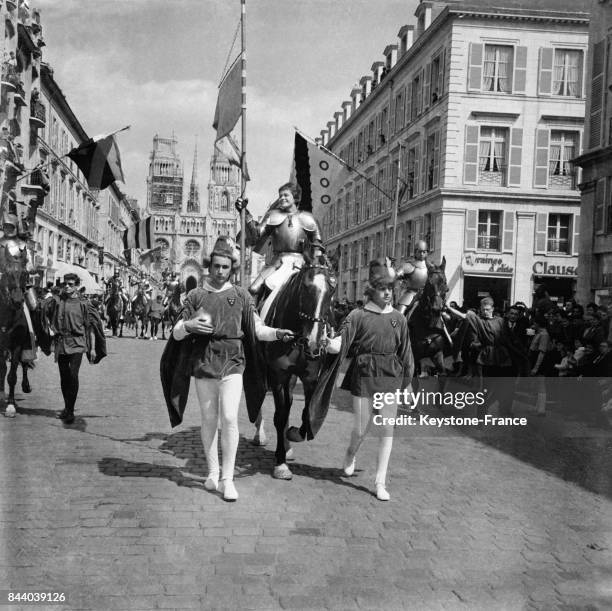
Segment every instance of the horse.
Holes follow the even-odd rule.
[[[413,354],[418,367],[422,359],[429,358],[433,362],[436,373],[446,373],[446,368],[444,362],[445,352],[449,346],[450,340],[442,315],[445,306],[448,289],[445,272],[446,261],[443,256],[440,266],[429,265],[427,282],[421,292],[416,298],[417,302],[407,313],[409,325],[410,337]]]
[[[171,327],[173,326],[182,307],[182,301],[181,296],[185,291],[185,290],[181,282],[172,282],[167,285],[165,298],[163,299],[164,310],[162,318],[162,339],[165,339],[164,328],[164,321],[169,322]]]
[[[147,307],[149,299],[147,297],[143,289],[139,288],[136,295],[131,303],[131,312],[135,320],[135,338],[138,338],[138,326],[140,321],[141,328],[140,338],[146,338],[146,332],[148,324],[147,315]]]
[[[5,390],[5,377],[9,387],[9,393],[6,399],[6,415],[10,417],[14,416],[16,411],[15,388],[17,381],[17,369],[21,363],[22,369],[22,389],[24,393],[31,393],[31,388],[28,377],[28,369],[33,367],[32,359],[25,360],[26,353],[33,357],[36,349],[33,334],[30,329],[24,308],[28,307],[25,302],[24,292],[18,287],[10,288],[3,285],[0,289],[0,393],[4,398]],[[7,368],[7,360],[10,360],[10,368]]]
[[[337,282],[334,271],[324,258],[314,261],[307,259],[302,268],[292,276],[280,290],[266,317],[265,325],[293,330],[296,338],[291,343],[273,342],[262,342],[268,388],[272,391],[275,406],[274,423],[277,435],[277,442],[273,475],[276,479],[291,480],[292,474],[286,463],[287,449],[285,436],[293,399],[293,388],[299,378],[304,388],[305,406],[302,413],[302,423],[307,426],[309,402],[318,380],[325,352],[321,347],[321,342],[331,328],[332,312],[332,301]]]
[[[110,328],[111,328],[113,337],[116,337],[118,328],[119,328],[119,337],[122,337],[123,326],[124,303],[124,299],[120,291],[120,287],[115,278],[112,278],[108,281],[107,286],[108,294],[105,300],[106,310]]]

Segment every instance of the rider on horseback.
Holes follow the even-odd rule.
[[[245,243],[249,246],[254,246],[255,252],[260,252],[271,238],[274,257],[271,263],[264,268],[248,289],[257,298],[259,302],[266,296],[265,287],[276,295],[278,291],[294,273],[304,265],[304,253],[313,248],[312,257],[321,256],[324,252],[319,224],[310,212],[297,209],[301,199],[301,189],[296,183],[286,183],[280,187],[278,200],[271,206],[260,223],[256,222],[248,210],[246,210]],[[236,202],[236,208],[240,211],[247,206],[249,200],[240,198]],[[266,311],[262,310],[262,317],[265,318]]]
[[[404,290],[399,299],[396,308],[400,313],[405,314],[411,307],[416,297],[425,286],[428,278],[430,264],[427,260],[428,252],[428,248],[427,243],[423,240],[419,240],[415,248],[414,257],[410,257],[402,266],[398,274],[398,280],[403,280],[403,286]]]

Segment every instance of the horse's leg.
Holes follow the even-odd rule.
[[[4,402],[5,398],[5,380],[7,372],[7,367],[6,356],[4,353],[0,355],[0,388],[1,398]],[[7,407],[5,414],[8,417],[14,417],[15,413],[14,406],[10,411]]]
[[[265,446],[267,442],[267,437],[264,428],[263,405],[254,424],[256,431],[253,440],[253,445],[261,446]]]
[[[22,391],[27,394],[32,392],[30,382],[29,384],[28,373],[29,365],[26,363],[22,363]]]
[[[7,382],[9,386],[9,394],[7,400],[7,413],[11,405],[14,411],[15,409],[15,388],[17,381],[17,369],[20,363],[21,349],[19,348],[12,349],[10,366],[7,378]]]
[[[277,435],[277,447],[275,453],[275,460],[276,464],[273,473],[273,477],[277,479],[289,480],[292,479],[292,474],[286,462],[285,436],[287,424],[289,417],[290,405],[287,400],[288,398],[287,386],[290,379],[283,375],[283,379],[277,378],[272,385],[272,391],[275,405],[274,424]]]

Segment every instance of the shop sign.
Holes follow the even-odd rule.
[[[507,264],[507,263],[501,255],[489,254],[469,253],[464,256],[464,263],[468,268],[472,268],[474,271],[502,273],[505,274],[512,274],[514,268]]]
[[[576,276],[577,274],[578,267],[574,265],[550,264],[545,261],[536,261],[533,265],[532,270],[535,275],[565,276]]]

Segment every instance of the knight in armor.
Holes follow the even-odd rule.
[[[30,253],[27,248],[27,243],[18,236],[18,220],[15,214],[6,214],[2,227],[4,236],[0,239],[0,271],[2,274],[2,278],[1,282],[2,286],[12,289],[18,287],[24,289],[28,283],[29,278],[29,274],[33,269]]]
[[[398,301],[396,308],[400,313],[405,314],[415,303],[415,299],[427,282],[429,270],[429,264],[427,260],[428,254],[428,247],[426,241],[420,240],[416,244],[414,256],[409,258],[401,267],[398,273],[398,279],[402,281],[403,286],[403,290]]]
[[[267,242],[271,240],[274,258],[261,272],[248,289],[252,295],[261,297],[265,287],[270,291],[274,291],[284,285],[288,278],[304,265],[304,253],[312,249],[311,255],[316,258],[324,253],[319,225],[311,213],[298,208],[301,198],[301,189],[296,183],[286,183],[279,188],[279,197],[264,216],[260,223],[256,222],[250,213],[246,209],[245,241],[247,246],[252,246],[255,252],[261,253]],[[239,198],[236,203],[236,208],[240,211],[247,206],[248,200]]]

